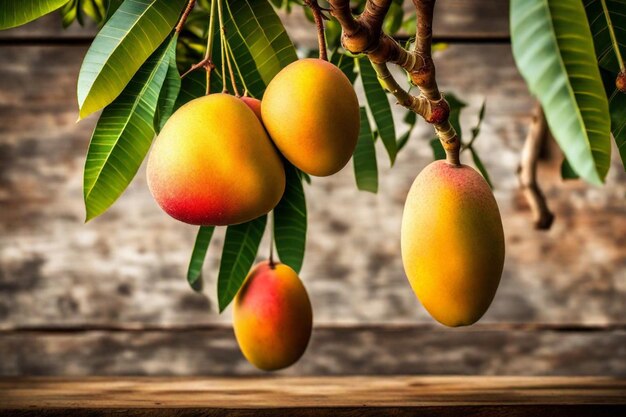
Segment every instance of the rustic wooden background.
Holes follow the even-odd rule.
[[[306,261],[301,275],[314,304],[315,328],[309,350],[299,363],[282,373],[294,375],[355,374],[409,374],[626,375],[626,176],[617,158],[605,187],[597,188],[578,182],[562,182],[558,173],[561,156],[552,144],[541,164],[541,181],[557,219],[549,233],[532,230],[529,210],[519,191],[515,173],[533,102],[514,64],[508,39],[508,2],[495,0],[439,0],[436,13],[435,37],[451,45],[434,56],[441,86],[471,104],[462,117],[465,132],[474,124],[482,100],[487,98],[487,112],[478,146],[493,179],[507,239],[507,257],[501,285],[492,307],[479,324],[467,329],[446,329],[435,324],[417,302],[406,281],[400,261],[399,229],[403,200],[414,177],[430,160],[431,127],[421,122],[392,170],[380,148],[380,194],[357,193],[351,165],[332,178],[317,179],[306,189],[310,219]],[[0,375],[177,374],[237,375],[258,373],[239,354],[230,325],[230,313],[216,314],[215,280],[223,231],[216,234],[205,268],[206,282],[204,295],[191,292],[184,278],[196,228],[172,221],[157,208],[147,191],[143,169],[124,196],[107,214],[85,225],[81,188],[84,157],[95,121],[94,117],[77,124],[75,87],[79,68],[94,31],[77,27],[61,32],[57,15],[18,29],[0,33],[0,358]],[[292,36],[304,46],[311,44],[315,30],[297,16],[287,19]],[[403,111],[397,111],[397,125],[401,132]]]

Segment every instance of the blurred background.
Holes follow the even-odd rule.
[[[626,176],[617,155],[605,186],[598,189],[577,181],[564,182],[559,175],[562,157],[554,144],[547,144],[540,166],[540,181],[556,219],[550,232],[534,231],[529,209],[518,187],[516,171],[534,103],[513,61],[508,34],[508,2],[493,0],[438,0],[433,35],[449,45],[434,54],[441,90],[451,92],[470,105],[461,114],[465,135],[476,122],[482,101],[487,100],[485,120],[476,146],[492,178],[505,229],[508,250],[501,285],[490,310],[476,326],[449,330],[435,323],[417,301],[406,280],[400,258],[399,233],[403,201],[414,178],[433,158],[429,143],[434,130],[421,120],[392,170],[386,157],[379,157],[380,190],[377,195],[356,191],[351,164],[332,178],[317,178],[306,188],[309,216],[307,251],[301,276],[313,302],[315,327],[307,353],[296,365],[280,373],[296,375],[352,374],[401,374],[626,375]],[[216,277],[224,230],[217,231],[204,267],[204,294],[193,293],[184,279],[197,228],[176,222],[159,210],[148,192],[143,168],[122,198],[105,214],[85,225],[82,195],[82,167],[96,117],[77,123],[76,82],[82,59],[96,30],[75,25],[63,31],[57,14],[16,29],[0,32],[0,358],[0,375],[238,375],[259,373],[240,355],[230,324],[230,309],[219,316],[215,297]],[[315,45],[315,29],[297,13],[283,19],[293,40],[304,50]],[[401,135],[403,111],[397,111],[396,125]],[[267,257],[267,240],[259,252],[259,259]]]

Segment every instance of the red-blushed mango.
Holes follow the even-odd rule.
[[[266,261],[255,266],[249,274],[234,300],[233,318],[235,335],[242,353],[250,363],[260,369],[268,371],[282,369],[296,362],[306,350],[312,330],[312,308],[306,291],[301,281],[293,269],[286,265],[278,263],[272,265]]]
[[[329,62],[318,59],[303,59],[290,64],[278,73],[268,86],[263,97],[261,109],[263,122],[272,139],[282,154],[294,165],[306,173],[317,176],[327,176],[338,172],[349,161],[358,140],[360,121],[360,116],[358,100],[352,85],[342,71]]]
[[[469,166],[454,166],[444,161],[436,161],[427,166],[416,178],[410,190],[406,201],[402,220],[401,243],[403,265],[413,290],[427,311],[440,323],[453,327],[472,324],[481,318],[491,304],[501,278],[505,253],[504,233],[498,206],[488,185],[481,175]]]
[[[175,219],[195,225],[222,225],[242,223],[263,215],[276,206],[283,194],[285,187],[285,175],[283,165],[279,155],[253,111],[239,99],[227,94],[212,94],[191,101],[176,111],[169,119],[156,140],[150,154],[147,169],[148,185],[153,196],[162,209]]]
[[[250,97],[246,96],[242,96],[241,99],[255,114],[260,121],[262,121],[261,108],[261,101],[255,98]]]

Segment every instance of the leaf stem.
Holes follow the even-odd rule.
[[[601,0],[601,2],[606,21],[607,21],[607,25],[613,46],[621,72],[625,72],[626,70],[622,56],[619,48],[619,44],[617,40],[612,22],[606,2],[606,0]]]
[[[244,96],[247,96],[249,93],[249,91],[244,78],[235,58],[232,48],[228,42],[227,45],[227,52],[231,57],[236,70],[244,89]]]
[[[220,28],[220,46],[221,66],[222,88],[222,93],[228,93],[227,83],[226,78],[226,69],[225,44],[225,37],[223,20],[222,11],[222,0],[217,0],[218,8],[218,13]]]
[[[215,18],[214,20],[216,4],[218,0],[211,0],[211,7],[209,23],[208,32],[207,47],[205,57],[204,59],[206,72],[206,95],[210,94],[210,86],[211,72],[213,68],[212,59],[213,38],[214,34],[214,30]]]

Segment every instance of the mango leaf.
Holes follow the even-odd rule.
[[[246,223],[228,226],[222,253],[218,278],[218,301],[220,313],[228,306],[237,293],[244,281],[253,264],[266,226],[267,216],[265,215]]]
[[[124,1],[125,0],[107,0],[106,15],[105,22],[109,20],[121,5]]]
[[[2,0],[0,3],[0,30],[6,29],[19,26],[29,22],[58,9],[69,1],[67,0]]]
[[[298,273],[302,266],[305,251],[307,227],[307,212],[305,198],[302,181],[295,168],[290,164],[286,164],[285,169],[287,181],[284,195],[278,204],[274,209],[274,236],[277,252],[281,262],[288,265]]]
[[[342,53],[336,51],[332,55],[330,61],[341,70],[346,76],[349,80],[352,85],[355,81],[358,74],[355,71],[355,62],[354,58],[348,56]]]
[[[400,152],[408,142],[411,134],[417,122],[417,117],[416,113],[412,111],[408,111],[405,116],[403,121],[408,125],[408,130],[398,139],[397,146],[397,151]]]
[[[606,93],[609,100],[609,105],[611,121],[611,129],[615,141],[625,170],[626,170],[626,95],[618,90],[615,85],[615,74],[609,72],[604,70],[601,70]]]
[[[202,291],[202,269],[208,248],[216,227],[212,226],[201,226],[198,231],[187,272],[187,280],[192,289],[196,291]]]
[[[177,41],[175,35],[159,48],[140,69],[117,99],[102,112],[91,139],[84,170],[84,197],[86,209],[86,221],[98,216],[112,205],[127,187],[135,175],[147,153],[154,136],[153,121],[160,90],[163,84],[169,65],[169,47]]]
[[[620,71],[617,56],[618,51],[622,57],[626,57],[626,2],[618,0],[584,0],[585,10],[593,38],[599,65],[604,69],[613,72],[616,74]],[[611,29],[616,41],[614,44],[611,34]],[[605,11],[603,3],[607,6]]]
[[[178,19],[186,0],[161,1],[157,0],[133,0],[124,2],[100,31],[94,40],[85,57],[80,71],[78,83],[78,94],[79,114],[81,119],[106,106],[118,96],[144,62],[163,41],[172,30]]]
[[[361,75],[361,79],[365,93],[369,109],[376,124],[378,134],[381,138],[389,156],[392,166],[395,161],[397,150],[394,122],[390,105],[385,91],[380,84],[375,71],[368,59],[362,59],[356,61]]]
[[[561,165],[561,178],[565,180],[576,179],[580,178],[579,177],[573,169],[569,163],[566,158],[564,158]]]
[[[478,120],[478,121],[475,127],[471,129],[472,136],[468,145],[469,146],[471,146],[477,138],[480,133],[481,128],[485,113],[486,107],[486,100],[483,100],[483,102],[479,111]]]
[[[167,53],[169,57],[169,64],[165,79],[159,97],[155,113],[154,122],[154,128],[156,133],[159,133],[171,115],[172,115],[181,86],[181,81],[176,62],[176,41],[172,41],[169,46]]]
[[[457,133],[457,135],[462,142],[462,131],[460,123],[460,114],[463,109],[468,106],[467,104],[451,93],[446,93],[445,98],[448,103],[450,109],[449,120],[451,124]]]
[[[266,0],[240,0],[235,2],[225,2],[228,11],[224,17],[224,24],[226,28],[226,36],[235,56],[239,70],[246,79],[246,83],[251,94],[261,98],[265,88],[277,73],[284,67],[297,59],[296,51],[280,19],[275,12],[271,4]]]
[[[439,160],[446,159],[446,154],[444,149],[438,137],[431,139],[430,144],[433,154],[433,159],[435,160]]]
[[[356,148],[353,155],[353,160],[354,170],[357,186],[359,190],[377,193],[378,187],[378,175],[376,155],[374,143],[374,137],[370,125],[366,109],[363,107],[360,108],[360,132]]]
[[[594,184],[602,184],[610,165],[610,123],[608,102],[604,93],[599,70],[596,62],[593,42],[582,2],[554,0],[512,0],[510,13],[513,53],[518,67],[533,94],[537,96],[544,109],[550,129],[574,170],[587,181]]]
[[[489,175],[482,161],[477,153],[474,149],[475,148],[470,147],[469,149],[472,156],[473,161],[476,167],[480,172],[492,190],[494,188],[489,176]]]

